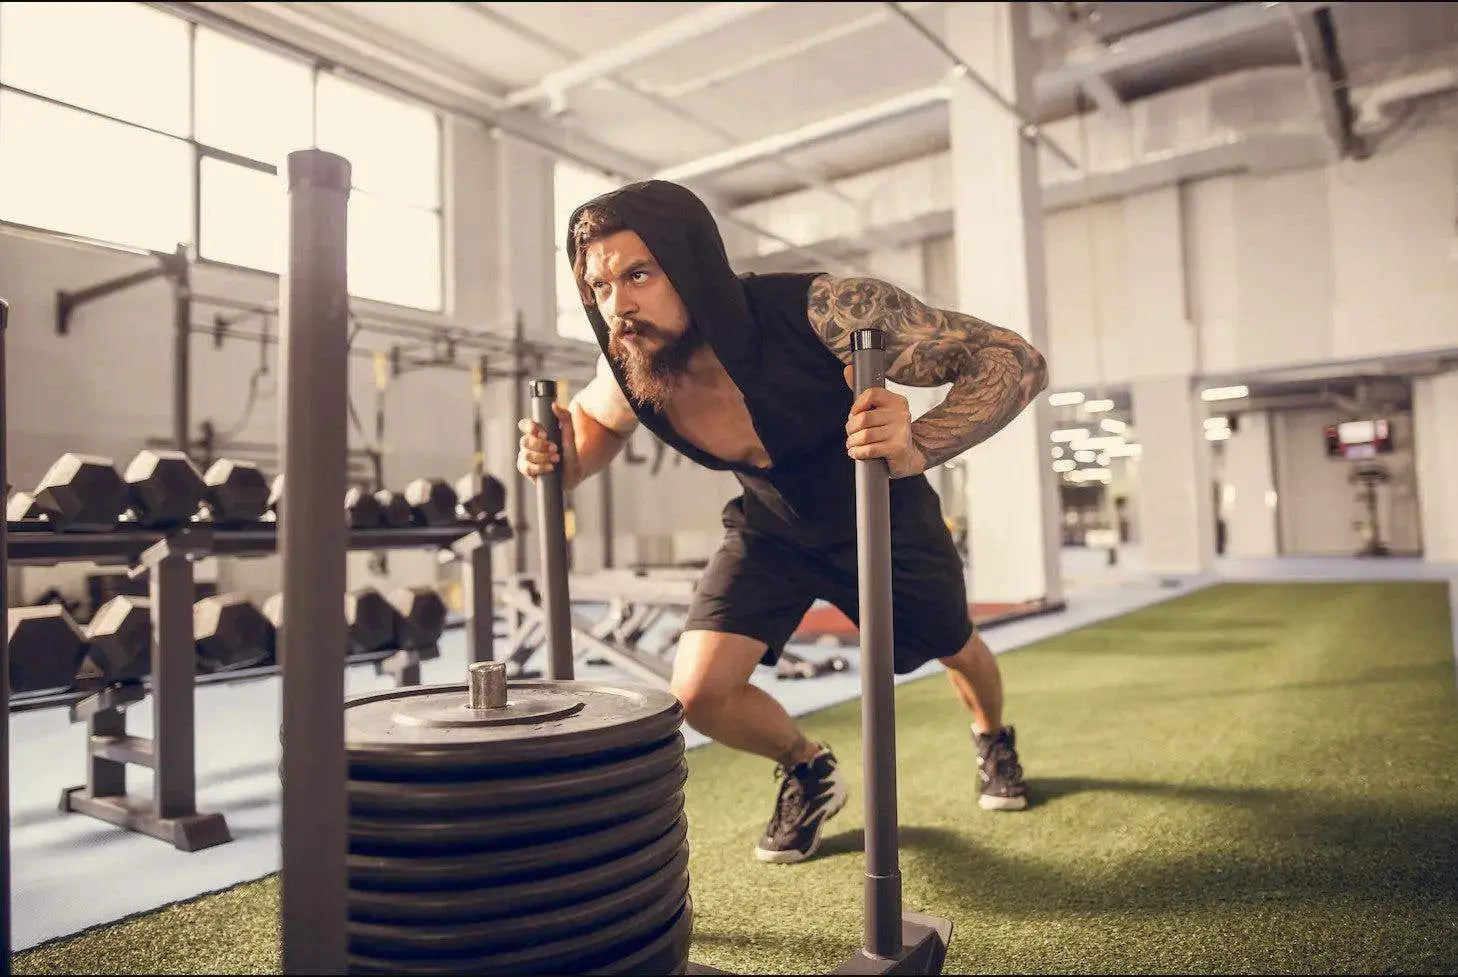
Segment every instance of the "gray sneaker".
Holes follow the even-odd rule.
[[[1022,810],[1027,807],[1027,790],[1015,745],[1015,729],[1011,726],[1004,726],[993,733],[985,734],[972,733],[978,755],[981,792],[978,805],[985,810],[1011,811]]]

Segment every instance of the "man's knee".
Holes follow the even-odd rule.
[[[991,649],[985,644],[979,632],[974,629],[970,635],[959,649],[952,654],[939,659],[942,664],[948,667],[954,667],[960,663],[967,663],[979,660],[992,660]]]
[[[682,703],[686,721],[695,728],[712,723],[714,718],[724,709],[731,697],[731,691],[718,684],[705,680],[700,676],[688,676],[681,678],[676,674],[670,685],[670,691]]]
[[[764,644],[743,636],[710,632],[687,632],[681,637],[669,689],[682,702],[687,722],[696,728],[712,722],[748,684],[749,677],[763,652]]]

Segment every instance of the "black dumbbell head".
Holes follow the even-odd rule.
[[[273,627],[265,615],[242,592],[205,597],[194,605],[193,625],[194,639],[199,665],[203,671],[220,671],[262,664],[268,660]]]
[[[150,601],[126,595],[112,598],[99,609],[87,628],[88,651],[77,673],[77,687],[92,690],[117,682],[140,680],[150,672],[151,643]]]
[[[50,604],[41,606],[12,608],[7,611],[7,632],[9,652],[9,674],[12,693],[34,692],[43,690],[69,688],[74,681],[86,651],[86,636],[62,605]]]
[[[502,482],[488,473],[471,472],[458,479],[455,488],[460,504],[468,519],[475,521],[491,521],[504,510],[506,501],[506,488]]]
[[[129,503],[140,525],[156,527],[174,525],[188,521],[195,515],[203,499],[206,487],[201,475],[188,457],[180,451],[147,449],[139,453],[128,466],[123,476],[128,487]]]
[[[383,521],[384,515],[381,505],[371,493],[358,487],[351,487],[347,492],[345,498],[346,524],[353,529],[366,529],[379,527]]]
[[[405,500],[415,514],[415,521],[423,525],[440,526],[453,524],[458,521],[456,513],[458,499],[456,491],[442,478],[418,478],[408,484],[405,491]]]
[[[385,597],[371,587],[345,593],[344,608],[347,630],[349,655],[362,654],[388,649],[394,646],[398,613]],[[283,624],[283,594],[277,592],[265,601],[262,612],[273,628],[273,653],[277,654],[277,636]]]
[[[212,521],[221,524],[230,524],[254,522],[260,519],[267,510],[270,496],[270,486],[261,471],[251,462],[219,459],[210,466],[204,475],[205,492],[204,496]]]
[[[434,647],[444,630],[446,609],[443,599],[434,588],[426,586],[396,589],[389,596],[389,602],[400,615],[397,625],[397,645],[404,649],[418,649]]]
[[[6,521],[18,521],[37,518],[43,514],[35,502],[33,495],[26,492],[15,492],[8,501],[6,508]]]
[[[125,505],[126,489],[111,460],[104,457],[67,453],[56,461],[41,480],[33,494],[36,507],[58,530],[105,532],[115,527]]]
[[[398,613],[382,594],[371,588],[365,588],[345,594],[345,611],[352,653],[367,653],[392,648],[395,644]]]
[[[382,521],[385,526],[391,528],[404,528],[414,525],[414,514],[410,506],[403,496],[390,490],[382,489],[374,493],[374,497],[381,507],[382,511]]]

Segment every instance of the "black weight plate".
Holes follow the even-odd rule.
[[[655,933],[667,925],[682,911],[688,892],[688,877],[681,874],[677,886],[633,916],[563,940],[491,955],[449,958],[440,956],[417,958],[349,953],[347,958],[350,971],[362,973],[433,974],[471,973],[476,974],[554,973],[559,974],[591,971],[604,962],[619,959],[641,946],[645,935]]]
[[[674,892],[681,893],[688,889],[688,851],[683,847],[670,864],[658,872],[631,885],[595,898],[541,912],[470,923],[429,922],[402,925],[350,920],[348,928],[350,950],[361,954],[396,958],[407,957],[476,955],[564,940],[636,914]]]
[[[665,834],[613,860],[586,868],[522,882],[507,883],[487,888],[423,891],[376,890],[351,887],[348,894],[350,919],[384,921],[486,919],[560,905],[589,898],[631,884],[663,868],[687,843],[687,824],[680,818]]]
[[[643,815],[678,797],[688,777],[687,763],[681,759],[677,768],[663,777],[607,795],[580,801],[510,811],[452,817],[438,813],[424,816],[350,817],[348,828],[350,850],[382,852],[449,847],[459,850],[506,843],[523,844],[530,840],[573,834]]]
[[[684,753],[683,735],[677,734],[650,750],[600,764],[576,765],[539,774],[464,781],[395,781],[351,780],[348,785],[350,811],[367,814],[492,811],[555,803],[599,795],[664,776],[680,762]]]
[[[582,701],[583,709],[563,719],[515,724],[444,726],[417,725],[396,721],[400,703],[423,697],[439,699],[441,705],[464,704],[468,690],[463,685],[425,686],[361,695],[345,702],[345,734],[351,775],[358,779],[381,779],[379,775],[459,774],[467,770],[494,770],[603,754],[664,739],[682,726],[682,707],[677,699],[666,691],[644,687],[615,686],[585,682],[523,681],[508,683],[508,695],[513,698]]]
[[[593,968],[594,973],[604,975],[675,975],[686,972],[692,938],[693,920],[692,898],[685,900],[685,906],[664,932],[638,950],[619,960]]]
[[[632,821],[558,841],[474,853],[408,857],[349,853],[347,857],[348,879],[352,886],[375,889],[421,889],[464,888],[504,878],[516,879],[601,863],[659,837],[681,817],[681,794],[667,805]]]

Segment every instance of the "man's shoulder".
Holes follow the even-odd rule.
[[[751,306],[762,314],[764,310],[772,309],[798,318],[809,312],[813,299],[811,292],[817,280],[830,277],[824,272],[791,273],[787,272],[765,274],[749,273],[738,276]]]
[[[745,273],[738,276],[746,292],[753,294],[762,294],[807,295],[810,288],[816,279],[829,276],[824,271],[805,272]]]

